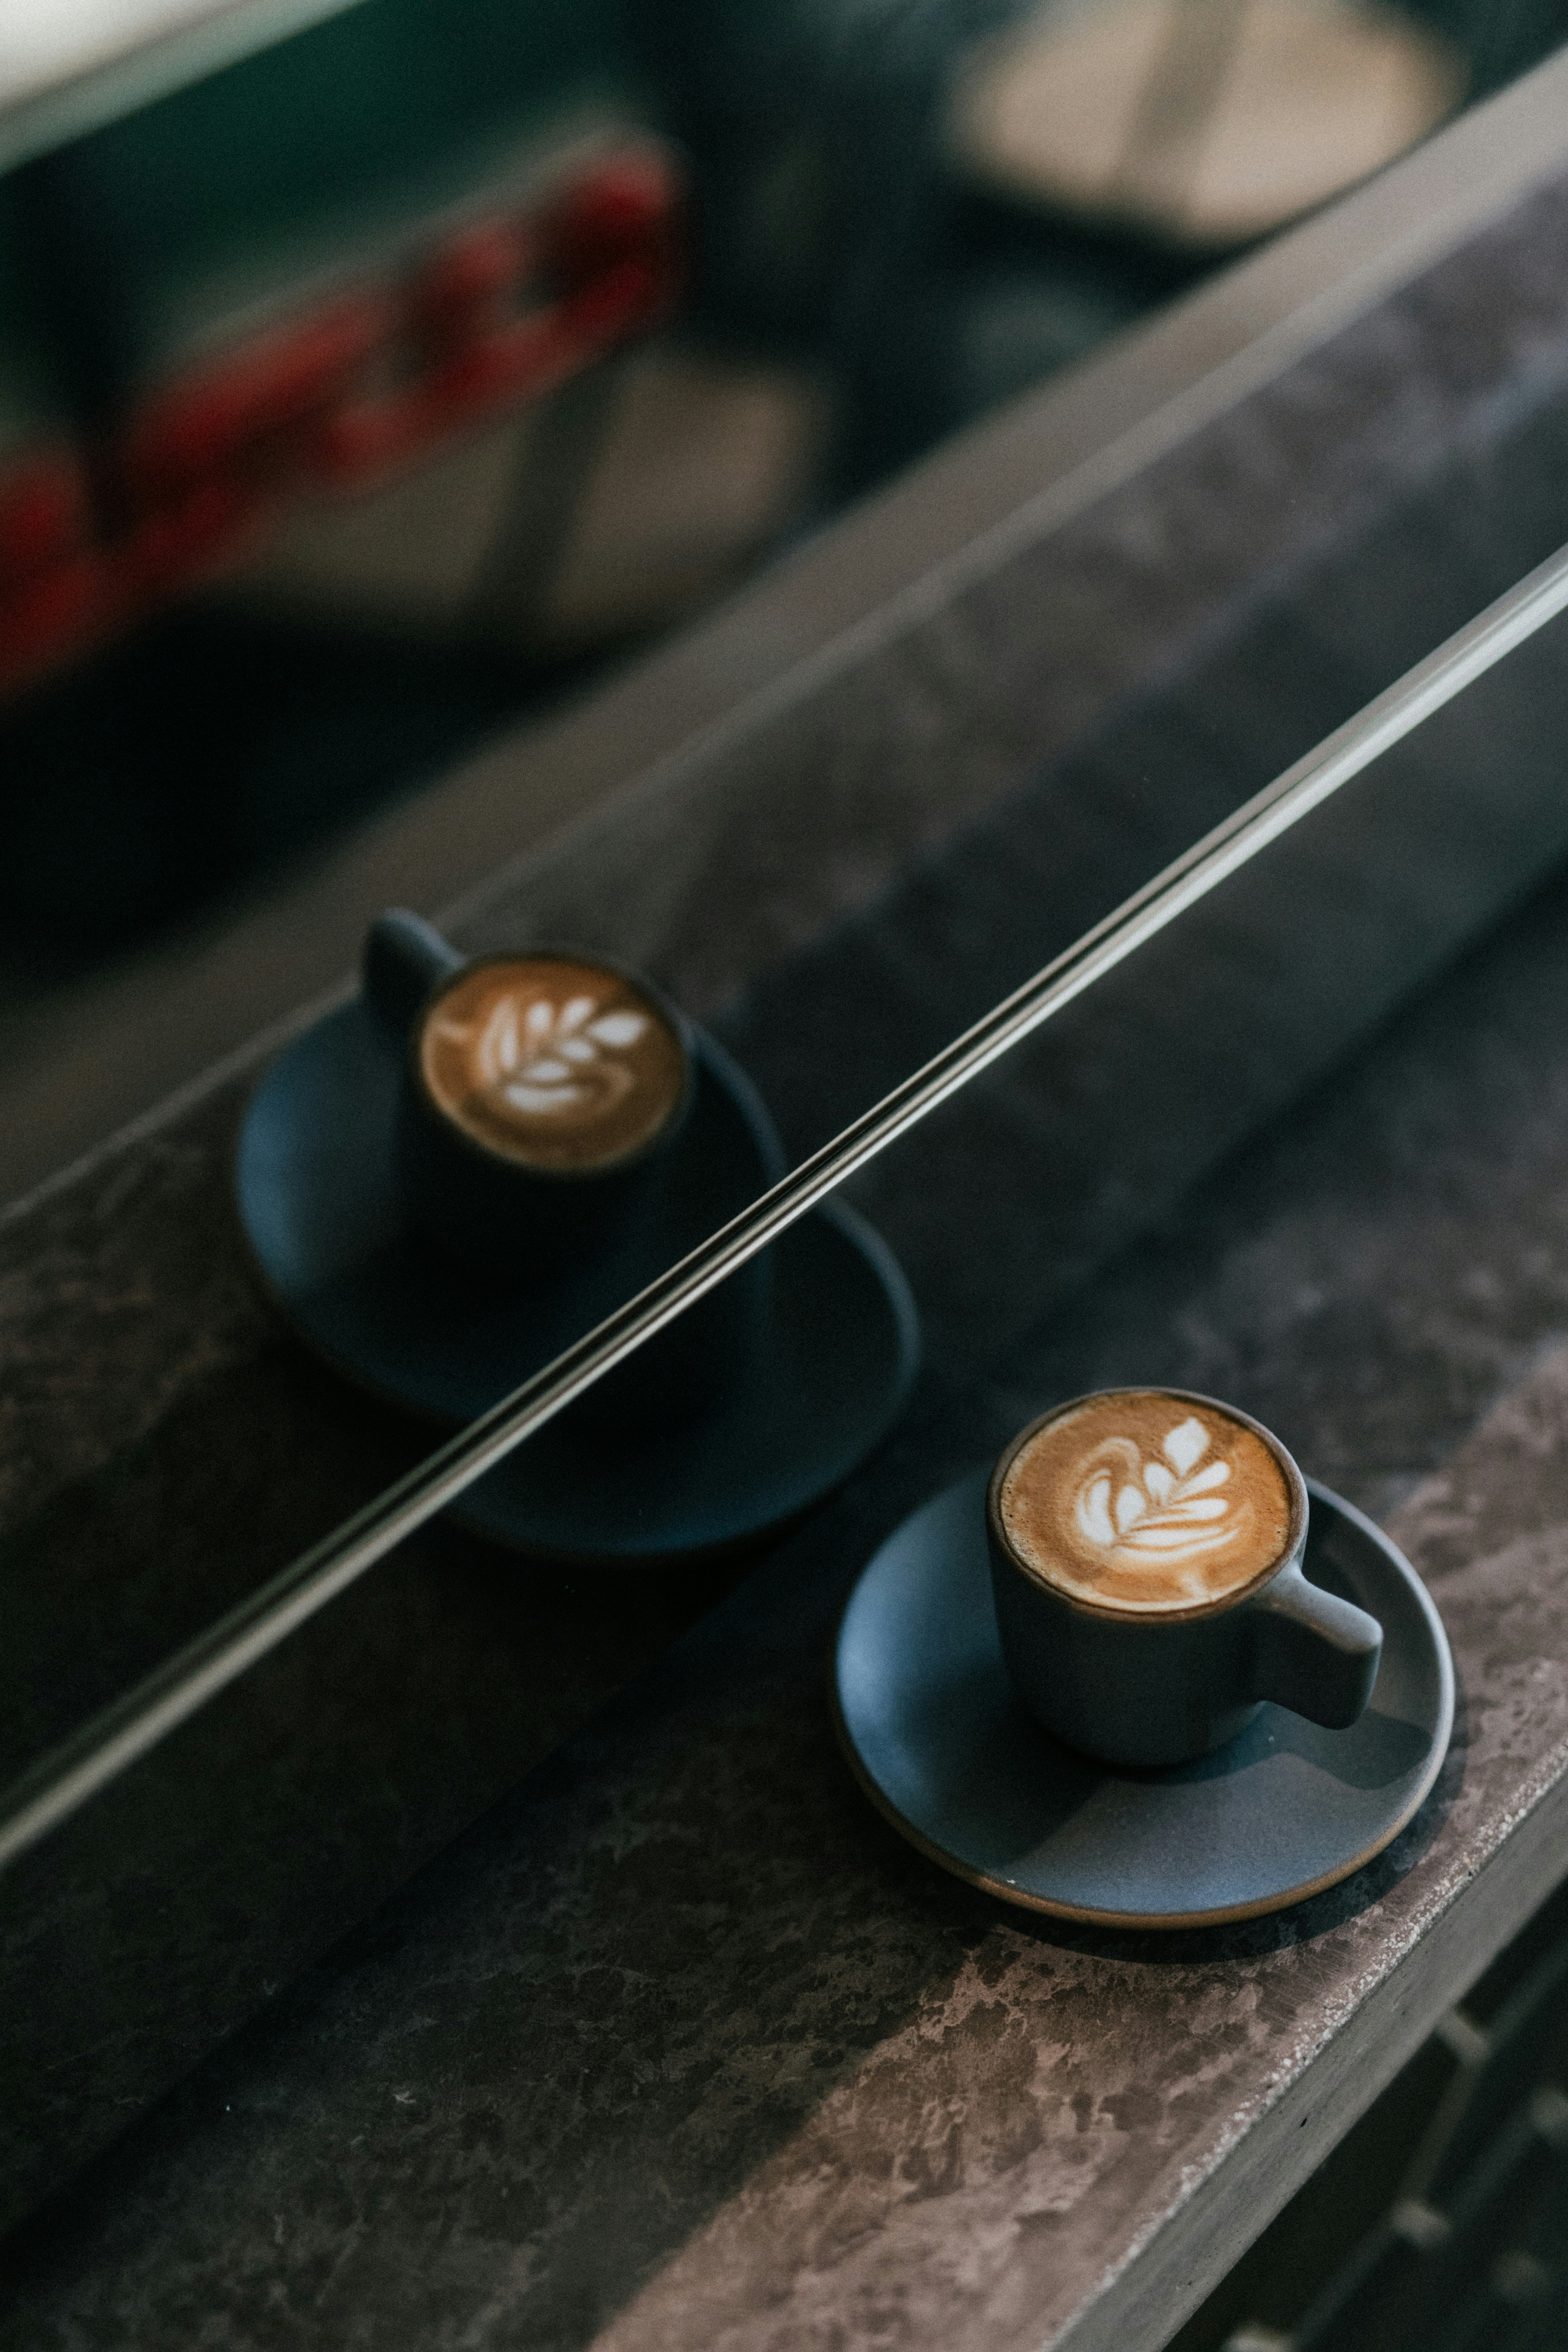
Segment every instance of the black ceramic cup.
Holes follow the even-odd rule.
[[[1300,1470],[1276,1437],[1237,1409],[1188,1391],[1153,1389],[1110,1391],[1072,1401],[1035,1421],[1004,1451],[989,1486],[985,1516],[1002,1654],[1024,1705],[1048,1733],[1090,1757],[1117,1766],[1152,1769],[1186,1762],[1223,1746],[1270,1700],[1330,1728],[1348,1727],[1364,1710],[1376,1677],[1383,1631],[1369,1614],[1309,1582],[1302,1570],[1310,1503]]]
[[[582,1297],[584,1329],[646,1285],[699,1241],[681,1157],[697,1091],[697,1043],[689,1023],[650,982],[595,951],[532,947],[512,955],[466,959],[428,923],[402,909],[382,915],[368,932],[361,972],[368,1008],[404,1050],[395,1141],[398,1182],[411,1226],[464,1272],[516,1291],[520,1303],[570,1288]],[[741,1374],[760,1339],[769,1298],[767,1267],[745,1266],[594,1387],[571,1411],[582,1422],[620,1429],[679,1421]],[[619,1040],[640,1024],[645,1037],[656,1025],[661,1059],[658,1116],[633,1129],[625,1150],[600,1149],[587,1165],[549,1160],[552,1101],[582,1082],[615,1078]],[[438,1086],[431,1040],[465,1028],[447,1008],[486,1003],[501,989],[502,1065],[497,1083],[474,1110]],[[506,1087],[545,1109],[528,1122],[545,1138],[526,1158],[508,1144]],[[512,1011],[501,987],[514,971],[528,983]],[[574,992],[569,977],[552,996],[543,983],[558,972],[592,978]],[[595,1019],[595,998],[613,1010]]]
[[[406,1040],[396,1143],[401,1184],[411,1219],[446,1255],[518,1286],[548,1287],[637,1226],[657,1227],[657,1205],[693,1099],[693,1042],[686,1019],[647,982],[596,953],[533,949],[516,955],[464,959],[428,923],[395,910],[372,926],[363,962],[364,991],[374,1012]],[[591,973],[619,993],[630,989],[672,1045],[663,1116],[625,1150],[596,1154],[584,1166],[549,1157],[552,1112],[514,1121],[521,1140],[514,1144],[505,1118],[468,1119],[433,1087],[427,1038],[458,992],[493,973],[497,982],[532,971]],[[526,1090],[538,1098],[570,1097],[581,1066],[551,1059],[561,1021],[574,1007],[542,998],[545,1024],[542,1053],[511,1019],[510,1067],[498,1074],[497,1096],[542,1069],[550,1080]],[[616,1059],[615,1047],[595,1045],[592,1019],[580,1019],[563,1048],[584,1053],[589,1077]],[[523,1131],[531,1125],[544,1139],[535,1146]]]

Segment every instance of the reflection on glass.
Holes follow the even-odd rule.
[[[1191,1029],[1176,1084],[1190,1097],[1200,1076],[1234,1097],[1239,1075],[1262,1045],[1308,1023],[1293,1070],[1268,1069],[1253,1104],[1269,1104],[1384,1000],[1451,943],[1447,926],[1417,908],[1402,940],[1384,924],[1372,940],[1348,941],[1332,926],[1321,897],[1307,910],[1316,946],[1303,933],[1302,876],[1323,885],[1351,875],[1375,894],[1391,866],[1396,888],[1407,889],[1412,782],[1418,788],[1429,856],[1446,821],[1468,844],[1474,790],[1462,772],[1443,803],[1440,763],[1425,740],[1415,768],[1399,755],[1414,733],[1522,645],[1539,659],[1556,654],[1555,621],[1568,601],[1568,554],[1553,561],[1217,830],[723,1228],[610,1313],[469,1428],[225,1620],[68,1751],[12,1809],[8,1850],[21,1853],[408,1536],[502,1464],[516,1448],[743,1267],[829,1194],[1063,1011],[1092,1000],[1093,990],[1130,966],[1133,1003],[1147,1005],[1152,983],[1184,1026],[1212,990],[1200,925],[1182,932],[1182,919],[1214,901],[1232,963],[1219,981],[1229,1012]],[[1468,857],[1471,918],[1518,877],[1505,832],[1498,856]],[[1521,768],[1515,782],[1531,815],[1529,856],[1561,845],[1568,822],[1559,812],[1548,838],[1541,778]],[[1279,986],[1245,1006],[1235,1002],[1235,963],[1246,942],[1253,959],[1267,950]],[[1134,1070],[1152,1077],[1148,1038],[1124,1057],[1111,1099],[1126,1096]],[[1136,951],[1175,940],[1186,971],[1184,979]],[[1342,803],[1336,795],[1371,769],[1366,788]],[[455,982],[447,971],[435,982],[437,1009]],[[618,1441],[600,1432],[599,1444],[613,1456]],[[1523,673],[1509,678],[1518,699]],[[1101,1149],[1115,1131],[1102,1122]]]

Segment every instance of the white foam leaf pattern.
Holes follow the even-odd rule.
[[[493,1009],[480,1042],[478,1055],[487,1077],[492,1084],[502,1075],[516,1067],[520,1051],[515,1008],[510,1000],[504,1000]]]
[[[1195,1416],[1191,1416],[1169,1433],[1163,1442],[1163,1449],[1168,1460],[1184,1477],[1208,1450],[1209,1439],[1203,1424]]]
[[[618,1008],[595,1017],[596,999],[581,993],[559,1004],[541,996],[521,1008],[515,996],[503,997],[490,1011],[476,1045],[475,1056],[483,1085],[515,1110],[531,1118],[574,1112],[585,1103],[616,1099],[634,1080],[616,1056],[636,1044],[649,1026],[647,1017],[630,1008]],[[468,1024],[447,1020],[439,1024],[440,1033],[466,1042],[472,1034]]]
[[[1110,1516],[1110,1506],[1111,1481],[1108,1473],[1101,1473],[1090,1479],[1079,1496],[1077,1513],[1079,1526],[1089,1539],[1101,1549],[1110,1549],[1117,1541],[1117,1531]]]
[[[1192,1494],[1226,1482],[1231,1475],[1230,1465],[1222,1459],[1217,1459],[1184,1481],[1184,1491]]]
[[[588,1035],[597,1043],[621,1050],[637,1042],[648,1025],[646,1017],[630,1011],[625,1010],[609,1013],[590,1024]]]
[[[569,1107],[578,1099],[580,1090],[572,1087],[530,1085],[526,1080],[519,1079],[508,1083],[501,1090],[503,1098],[514,1108],[531,1115],[551,1114]]]
[[[1161,1446],[1166,1461],[1143,1459],[1128,1442],[1117,1441],[1111,1452],[1138,1462],[1138,1477],[1117,1486],[1115,1474],[1101,1462],[1091,1466],[1077,1497],[1075,1515],[1079,1533],[1099,1549],[1126,1548],[1175,1560],[1208,1552],[1230,1541],[1237,1530],[1231,1519],[1231,1499],[1215,1490],[1227,1484],[1232,1471],[1223,1457],[1203,1462],[1210,1448],[1210,1434],[1194,1415],[1168,1433]]]

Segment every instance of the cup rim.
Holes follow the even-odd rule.
[[[668,1147],[683,1128],[694,1097],[696,1079],[696,1042],[691,1022],[660,988],[638,970],[608,954],[549,941],[474,954],[435,982],[410,1021],[405,1052],[409,1076],[419,1103],[447,1136],[489,1166],[501,1168],[531,1182],[588,1185],[627,1171]],[[552,1168],[527,1161],[489,1144],[470,1131],[438,1101],[426,1080],[421,1045],[428,1020],[447,993],[480,967],[536,961],[567,961],[608,973],[647,999],[674,1036],[681,1061],[681,1084],[662,1121],[647,1138],[622,1154],[587,1168]]]
[[[1156,1383],[1121,1383],[1066,1399],[1037,1415],[1005,1446],[987,1482],[985,1516],[994,1551],[1029,1584],[1058,1603],[1088,1617],[1149,1630],[1219,1616],[1241,1606],[1301,1561],[1310,1522],[1310,1500],[1303,1474],[1278,1435],[1241,1408],[1207,1393]],[[1089,1601],[1066,1591],[1019,1555],[1005,1529],[999,1508],[1003,1483],[1017,1454],[1047,1425],[1084,1404],[1119,1396],[1140,1397],[1152,1395],[1204,1406],[1244,1426],[1268,1446],[1285,1472],[1291,1509],[1289,1536],[1278,1559],[1258,1572],[1247,1584],[1210,1601],[1172,1610],[1131,1610]]]

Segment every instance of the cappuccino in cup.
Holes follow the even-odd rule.
[[[556,1175],[596,1175],[638,1156],[658,1139],[685,1098],[688,1057],[669,1019],[634,982],[611,968],[553,954],[486,958],[466,967],[427,1010],[416,1045],[420,1073],[434,1106],[471,1139],[524,1170]]]
[[[369,929],[363,964],[370,1014],[402,1056],[391,1149],[408,1227],[466,1276],[514,1291],[520,1349],[534,1328],[563,1344],[634,1295],[743,1205],[749,1187],[782,1172],[782,1154],[761,1116],[722,1107],[728,1086],[680,1013],[650,981],[588,950],[544,945],[466,960],[432,926],[405,909],[388,909]],[[694,1305],[568,1409],[574,1428],[647,1432],[679,1423],[746,1375],[769,1333],[770,1267],[758,1257]]]
[[[1000,1483],[996,1508],[1003,1534],[1020,1562],[1058,1591],[1089,1606],[1143,1613],[1187,1611],[1230,1599],[1275,1569],[1299,1535],[1289,1475],[1279,1452],[1263,1432],[1216,1406],[1159,1391],[1131,1390],[1089,1396],[1037,1424],[1015,1451]]]
[[[1310,1502],[1302,1475],[1279,1440],[1240,1410],[1191,1392],[1151,1388],[1102,1391],[1059,1406],[1026,1428],[1004,1453],[990,1481],[985,1515],[994,1599],[1003,1655],[1021,1701],[1044,1729],[1082,1753],[1124,1768],[1157,1769],[1182,1764],[1224,1746],[1270,1700],[1331,1729],[1350,1726],[1367,1705],[1377,1674],[1382,1629],[1363,1612],[1305,1577]]]

